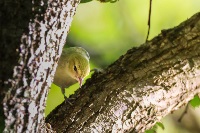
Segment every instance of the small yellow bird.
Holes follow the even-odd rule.
[[[55,74],[53,83],[60,87],[64,96],[65,100],[66,99],[65,92],[65,88],[66,88],[78,82],[81,88],[82,84],[82,83],[85,77],[89,74],[90,70],[89,57],[90,59],[88,52],[84,49],[80,47],[69,47],[71,48],[64,49],[60,58],[58,64]]]

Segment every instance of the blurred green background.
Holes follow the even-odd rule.
[[[88,3],[80,4],[74,17],[70,31],[67,39],[66,46],[80,46],[86,49],[90,53],[91,59],[91,68],[104,68],[106,67],[117,59],[122,55],[126,53],[127,50],[135,46],[139,46],[145,42],[148,26],[147,26],[149,6],[149,0],[120,0],[115,3],[101,3],[97,1],[93,1]],[[196,13],[200,11],[200,0],[153,0],[152,5],[151,29],[150,33],[149,40],[156,36],[164,29],[172,28],[176,26]],[[183,119],[182,123],[178,123],[177,120],[183,110],[178,111],[173,115],[169,115],[162,120],[166,129],[164,130],[158,128],[158,133],[200,133],[200,110],[191,108],[189,112]],[[60,88],[53,84],[52,84],[50,92],[48,96],[47,102],[47,106],[45,112],[47,116],[52,109],[64,101]],[[73,94],[75,90],[79,87],[77,83],[66,90],[66,95]],[[186,124],[183,122],[186,121]]]

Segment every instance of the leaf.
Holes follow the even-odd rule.
[[[163,129],[164,131],[164,126],[161,122],[157,122],[151,129],[145,131],[145,133],[156,133],[157,128],[159,127]]]
[[[97,0],[103,3],[110,2],[110,3],[114,3],[120,0]],[[91,0],[81,0],[80,4],[81,3],[87,3],[93,1]]]
[[[190,105],[192,105],[194,107],[199,107],[200,105],[200,99],[198,95],[195,95],[193,99],[190,101]]]
[[[157,132],[153,129],[148,129],[150,130],[146,130],[145,133],[155,133]]]
[[[81,3],[85,3],[93,1],[91,0],[81,0],[80,4]]]
[[[156,123],[151,129],[145,131],[145,133],[156,133],[157,127],[158,127]]]
[[[159,122],[155,123],[164,130],[165,128],[163,124],[164,123]]]
[[[97,0],[103,3],[110,2],[110,3],[114,3],[120,0]]]

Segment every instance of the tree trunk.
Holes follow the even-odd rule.
[[[81,0],[31,0],[27,1],[15,0],[4,0],[0,2],[0,31],[0,43],[1,41],[0,50],[0,58],[1,62],[0,69],[0,98],[1,102],[0,115],[1,116],[0,121],[1,128],[0,133],[3,129],[5,124],[4,132],[44,132],[44,129],[40,128],[44,123],[44,109],[46,105],[46,98],[54,75],[58,60],[62,51],[71,22],[76,9],[80,1]],[[4,110],[4,116],[3,113],[3,108]]]
[[[54,130],[58,132],[76,133],[81,132],[97,132],[101,133],[106,132],[112,132],[116,133],[123,132],[136,132],[141,133],[150,128],[163,117],[188,103],[194,96],[196,94],[200,93],[200,16],[200,12],[178,26],[172,29],[162,31],[161,34],[150,41],[140,46],[140,47],[129,50],[126,54],[121,56],[117,61],[112,64],[101,73],[94,73],[91,79],[87,80],[85,85],[72,96],[75,99],[72,107],[67,103],[63,103],[53,110],[46,120],[46,122],[50,123]]]

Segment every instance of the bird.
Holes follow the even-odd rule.
[[[72,47],[68,48],[64,48],[62,52],[61,56],[58,62],[58,67],[57,65],[56,71],[54,77],[53,83],[58,86],[60,87],[66,101],[67,97],[65,95],[65,88],[67,88],[72,85],[78,82],[81,89],[81,87],[84,79],[90,72],[90,66],[89,61],[90,57],[89,54],[84,48],[80,47]]]

